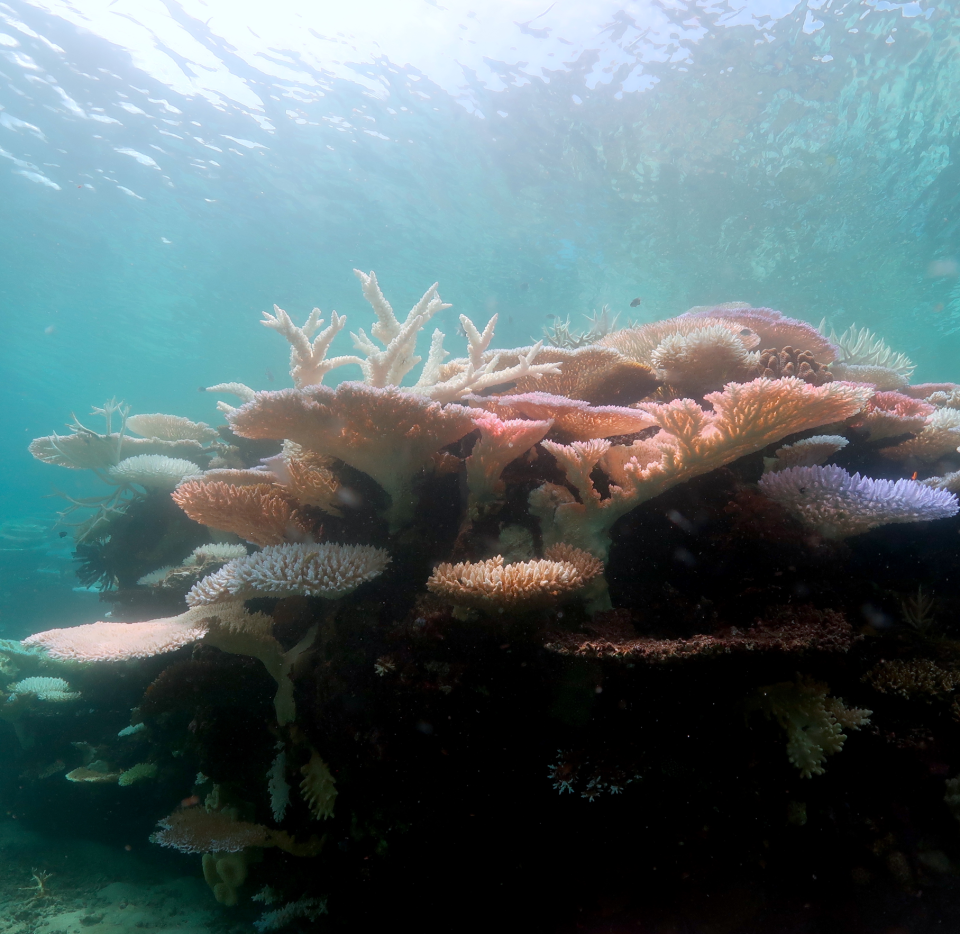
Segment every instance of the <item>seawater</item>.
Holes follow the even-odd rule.
[[[496,346],[526,345],[559,320],[578,326],[605,305],[625,324],[674,316],[692,306],[739,300],[833,327],[868,326],[917,364],[914,383],[960,377],[957,130],[960,18],[948,0],[755,0],[751,2],[503,3],[359,2],[347,13],[332,4],[273,4],[260,9],[196,1],[170,6],[139,0],[111,3],[12,0],[0,5],[0,360],[6,401],[0,413],[0,637],[17,639],[38,628],[97,619],[104,608],[73,576],[72,541],[53,525],[66,500],[98,492],[91,477],[38,464],[25,450],[30,439],[62,428],[71,412],[96,431],[103,426],[89,409],[115,396],[139,412],[171,412],[216,424],[215,399],[197,388],[232,379],[263,390],[288,386],[286,345],[257,322],[276,303],[301,322],[315,305],[351,318],[334,351],[349,352],[348,331],[371,321],[351,269],[375,270],[397,312],[405,312],[434,280],[451,308],[435,318],[455,355],[463,351],[457,315],[482,323],[497,313]]]

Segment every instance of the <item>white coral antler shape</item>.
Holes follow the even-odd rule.
[[[364,362],[359,357],[347,355],[326,359],[327,353],[333,340],[346,324],[346,317],[332,312],[330,325],[316,334],[323,324],[318,307],[313,309],[303,327],[297,327],[284,310],[274,304],[274,313],[265,312],[261,324],[278,332],[291,343],[290,372],[295,384],[298,388],[320,384],[327,372],[338,367],[354,363],[362,366]]]

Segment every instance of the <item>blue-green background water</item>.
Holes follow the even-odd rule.
[[[960,108],[960,16],[951,2],[654,3],[478,3],[475,7],[420,0],[356,4],[357,36],[342,28],[337,4],[278,4],[276,20],[291,23],[290,42],[262,35],[263,10],[146,1],[0,3],[0,354],[6,403],[0,410],[0,522],[48,524],[59,503],[45,497],[54,485],[73,494],[90,490],[89,477],[33,462],[25,445],[115,395],[140,412],[171,412],[216,423],[215,400],[197,387],[231,379],[265,389],[287,385],[285,343],[256,322],[275,301],[300,321],[314,305],[348,314],[352,328],[370,321],[351,268],[376,269],[387,297],[404,312],[435,279],[451,308],[440,323],[457,352],[456,313],[480,320],[499,312],[498,346],[528,343],[553,316],[576,318],[603,305],[641,322],[674,315],[695,304],[743,300],[818,322],[869,325],[918,364],[915,381],[960,378],[960,290],[957,285],[957,119]],[[69,540],[39,533],[29,549],[15,543],[0,555],[3,634],[19,635],[69,605],[73,618],[97,616],[96,595],[72,593]]]

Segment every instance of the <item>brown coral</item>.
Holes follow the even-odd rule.
[[[819,386],[834,379],[833,374],[814,359],[813,354],[809,351],[800,351],[788,345],[781,350],[771,349],[762,350],[756,375],[769,378],[779,378],[787,376],[795,376],[812,385]]]
[[[938,698],[943,698],[960,686],[960,672],[943,669],[931,660],[919,658],[907,660],[897,659],[881,661],[867,672],[862,679],[880,693],[897,695],[905,699],[910,699],[916,697],[928,701]]]
[[[832,610],[818,610],[811,606],[781,607],[770,620],[758,620],[756,625],[744,631],[731,627],[714,634],[701,634],[679,639],[639,638],[628,620],[619,610],[597,614],[588,627],[590,633],[555,632],[550,634],[545,647],[560,654],[584,657],[609,657],[632,661],[642,660],[649,663],[664,663],[691,658],[755,652],[793,654],[811,651],[826,652],[846,652],[858,638],[843,614]]]
[[[158,823],[160,829],[151,836],[151,842],[187,853],[237,853],[249,847],[277,847],[293,855],[310,856],[319,852],[321,843],[314,840],[298,845],[288,834],[254,823],[236,820],[224,811],[208,810],[202,807],[179,808]]]
[[[190,518],[212,528],[237,534],[244,539],[258,545],[275,545],[303,535],[305,531],[292,504],[271,485],[263,484],[236,486],[220,481],[187,481],[172,493],[173,499]]]

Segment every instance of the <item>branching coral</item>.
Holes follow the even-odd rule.
[[[437,313],[450,307],[439,299],[436,282],[429,288],[401,323],[381,291],[375,273],[366,274],[355,268],[364,295],[378,319],[367,335],[363,328],[351,334],[355,347],[365,356],[345,356],[325,360],[333,339],[346,323],[346,318],[333,313],[331,324],[314,338],[315,331],[322,325],[319,309],[314,309],[303,327],[296,327],[285,312],[274,305],[274,314],[265,313],[263,324],[281,333],[291,344],[291,374],[298,388],[317,386],[330,369],[352,363],[360,366],[366,383],[377,388],[398,386],[422,358],[415,354],[419,333]],[[497,315],[492,318],[481,333],[467,316],[461,315],[460,321],[469,343],[469,358],[447,364],[447,373],[441,377],[441,367],[447,354],[443,347],[444,333],[435,329],[421,376],[411,390],[436,401],[451,402],[466,394],[508,383],[520,377],[559,372],[554,364],[533,364],[542,346],[538,343],[512,366],[501,370],[499,355],[484,359],[493,336]],[[222,385],[219,391],[236,391]]]
[[[341,494],[340,483],[331,469],[331,458],[309,451],[290,441],[285,441],[282,453],[264,461],[276,477],[276,483],[280,490],[300,504],[316,507],[334,515],[341,515]]]
[[[549,558],[508,564],[499,556],[480,562],[444,563],[437,565],[427,583],[428,589],[456,605],[484,609],[488,611],[518,610],[555,604],[583,589],[588,582],[602,573],[602,562],[590,555],[568,547],[564,550],[558,550]]]
[[[258,552],[229,562],[217,572],[205,578],[193,587],[187,597],[188,604],[194,608],[227,600],[246,599],[256,596],[270,596],[279,597],[297,595],[315,596],[337,599],[351,592],[361,584],[379,576],[391,559],[384,550],[370,546],[301,543],[269,546]]]
[[[846,538],[886,524],[926,521],[954,516],[959,510],[957,497],[946,491],[938,490],[909,479],[893,481],[864,478],[858,473],[851,475],[837,465],[796,467],[764,475],[758,482],[764,494],[789,510],[807,526],[830,538]]]
[[[630,510],[670,488],[755,451],[787,435],[847,418],[859,411],[871,393],[870,389],[837,382],[813,387],[794,377],[777,380],[758,379],[748,384],[729,384],[723,391],[705,396],[714,409],[708,412],[689,399],[641,407],[662,429],[652,438],[614,447],[605,441],[576,442],[568,447],[544,441],[544,446],[554,454],[579,496],[579,502],[567,491],[554,485],[544,485],[530,495],[531,511],[541,520],[546,544],[565,542],[604,557],[609,547],[609,532],[616,521]],[[589,475],[599,463],[612,482],[609,497],[602,498]]]
[[[275,545],[290,540],[304,537],[306,530],[300,523],[298,515],[293,505],[271,485],[263,484],[236,486],[220,481],[191,480],[183,484],[172,493],[173,499],[190,518],[212,528],[234,533],[257,545]]]
[[[758,688],[757,701],[760,710],[769,718],[775,718],[787,734],[787,754],[790,762],[800,770],[800,776],[806,778],[824,773],[824,764],[827,757],[841,751],[847,738],[844,730],[856,729],[869,724],[870,710],[845,707],[841,698],[828,697],[828,686],[807,677],[800,677],[794,682],[783,682]]]
[[[290,440],[317,454],[336,457],[373,478],[391,495],[389,517],[394,528],[412,519],[415,503],[412,483],[439,449],[460,439],[475,428],[473,411],[457,405],[440,405],[414,393],[394,388],[376,388],[359,383],[341,383],[335,390],[320,385],[306,389],[258,393],[254,400],[229,415],[231,426],[240,436],[258,439]]]

